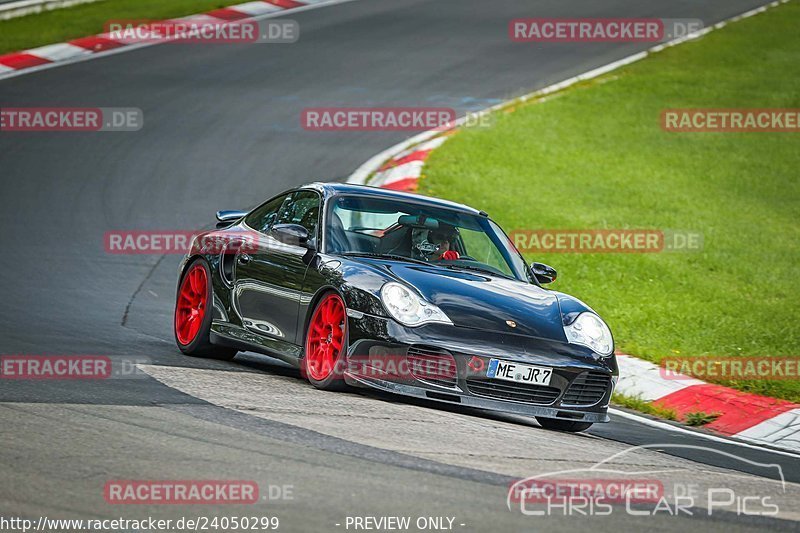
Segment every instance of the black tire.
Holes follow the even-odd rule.
[[[348,335],[346,310],[343,299],[336,292],[330,292],[323,295],[319,300],[309,318],[304,339],[304,353],[300,363],[301,374],[316,388],[328,391],[342,391],[348,388],[344,378],[344,372],[346,364],[347,342]],[[316,319],[320,318],[321,308],[331,299],[337,301],[343,313],[343,325],[340,343],[340,347],[332,365],[325,366],[329,373],[323,377],[319,376],[320,371],[310,368],[312,358],[308,357],[309,351],[314,342],[312,338],[314,334],[314,324]],[[317,379],[314,374],[322,378]]]
[[[207,262],[201,258],[197,258],[188,265],[181,276],[177,291],[173,327],[176,344],[184,355],[221,360],[230,360],[234,358],[238,351],[232,348],[216,346],[210,342],[211,323],[213,318],[213,308],[211,304],[213,300],[213,293],[211,271]],[[205,273],[205,303],[203,307],[203,316],[198,330],[191,340],[182,339],[189,342],[185,344],[181,341],[178,329],[178,307],[181,302],[181,295],[187,280],[187,275],[197,268],[202,268]]]
[[[552,430],[570,432],[580,432],[586,430],[592,426],[592,422],[585,422],[565,420],[541,417],[536,417],[537,422],[545,429]]]

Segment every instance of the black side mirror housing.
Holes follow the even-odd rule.
[[[274,238],[280,242],[286,244],[308,248],[313,248],[313,243],[307,229],[304,226],[296,224],[275,224],[271,231]]]
[[[530,266],[531,272],[540,284],[548,284],[554,282],[557,277],[557,271],[552,267],[543,263],[533,262]]]

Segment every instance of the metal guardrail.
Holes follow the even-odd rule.
[[[26,15],[35,14],[51,10],[82,4],[99,1],[101,0],[0,0],[0,20],[5,20]]]

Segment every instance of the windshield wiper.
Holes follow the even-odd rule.
[[[430,266],[440,267],[449,269],[474,271],[514,280],[515,278],[490,269],[471,265],[442,264],[438,262],[429,262],[395,254],[387,254],[372,252],[345,252],[340,255],[355,257],[368,257],[388,259],[398,260]]]
[[[410,262],[420,264],[426,265],[430,265],[430,263],[405,256],[372,252],[345,252],[340,255],[351,257],[368,257],[377,258],[398,260]]]
[[[485,273],[501,277],[508,279],[517,279],[512,277],[490,269],[471,265],[459,265],[448,264],[444,265],[437,265],[447,268],[452,269],[456,269],[473,271]]]

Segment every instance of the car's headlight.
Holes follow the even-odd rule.
[[[568,342],[585,346],[602,356],[610,356],[613,352],[613,339],[610,330],[603,320],[595,314],[591,312],[583,312],[572,322],[564,326],[564,331],[567,338]]]
[[[433,322],[452,324],[451,320],[446,316],[444,312],[435,305],[425,300],[409,288],[399,283],[389,282],[384,285],[381,290],[381,298],[388,313],[396,320],[402,324],[413,327],[426,323]]]

